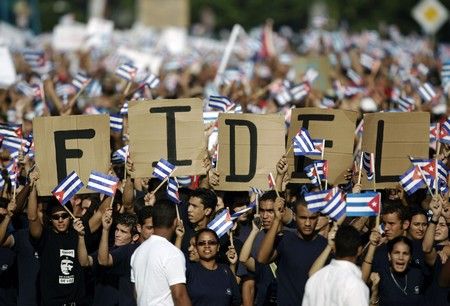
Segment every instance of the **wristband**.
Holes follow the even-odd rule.
[[[438,220],[434,221],[436,220],[431,219],[430,222],[431,223],[437,225],[438,224]]]

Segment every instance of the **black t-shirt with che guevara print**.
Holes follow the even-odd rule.
[[[83,272],[79,263],[77,255],[78,236],[75,230],[71,227],[66,233],[57,233],[52,229],[44,228],[41,237],[38,241],[31,239],[32,243],[35,247],[39,254],[40,262],[40,273],[39,277],[41,298],[44,305],[54,306],[72,302],[78,302],[84,297],[84,281]]]

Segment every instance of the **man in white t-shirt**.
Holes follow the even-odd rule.
[[[147,306],[154,305],[163,306],[167,305],[184,306],[192,306],[185,285],[186,281],[185,272],[185,258],[182,252],[170,242],[175,230],[177,224],[176,211],[174,204],[165,200],[156,202],[153,208],[153,219],[154,233],[136,249],[131,259],[131,280],[135,285],[138,306]]]
[[[326,305],[345,306],[358,306],[369,305],[369,289],[363,281],[361,271],[355,263],[358,256],[362,249],[359,234],[357,230],[351,226],[342,226],[336,231],[335,242],[335,257],[330,264],[313,274],[306,283],[302,306]]]

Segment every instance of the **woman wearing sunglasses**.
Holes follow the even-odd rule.
[[[193,306],[213,305],[218,306],[222,306],[241,305],[241,298],[238,286],[234,275],[229,266],[215,262],[219,251],[219,239],[216,233],[212,230],[206,228],[197,232],[195,238],[195,244],[199,259],[198,262],[192,262],[187,264],[187,289]],[[234,253],[234,257],[230,255],[228,256],[237,259],[237,255]]]

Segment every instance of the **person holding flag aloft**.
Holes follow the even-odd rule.
[[[32,184],[30,194],[28,200],[28,215],[30,236],[32,245],[37,249],[40,258],[41,270],[46,272],[40,274],[39,288],[43,305],[58,306],[65,304],[77,304],[81,302],[84,296],[84,275],[78,260],[78,237],[77,233],[71,226],[70,214],[69,213],[70,209],[62,205],[54,198],[49,202],[47,210],[50,224],[42,224],[38,216],[38,206],[37,189],[36,184]],[[64,198],[65,194],[61,190],[59,194],[61,198]],[[81,220],[75,219],[73,224],[80,224]]]

